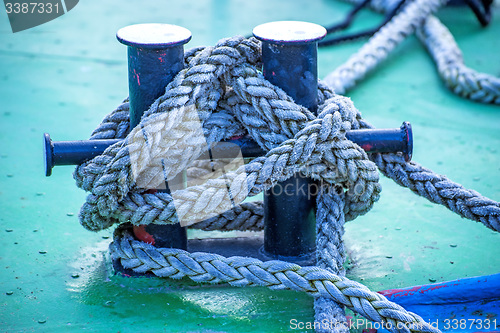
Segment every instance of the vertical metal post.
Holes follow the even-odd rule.
[[[164,93],[166,87],[180,70],[184,68],[184,52],[183,45],[191,39],[191,32],[183,27],[167,24],[138,24],[122,28],[117,33],[117,39],[123,44],[128,45],[128,66],[130,109],[130,129],[134,128],[140,121],[144,111],[148,110],[151,104]],[[137,237],[158,247],[172,247],[186,249],[187,245],[186,230],[178,225],[152,225],[134,227],[134,232]]]
[[[285,91],[298,103],[315,113],[317,108],[317,42],[326,35],[326,29],[321,26],[306,22],[282,21],[259,25],[253,31],[254,36],[262,41],[262,49],[263,71],[265,78]],[[275,186],[264,194],[265,217],[264,240],[264,250],[269,256],[291,260],[306,260],[315,251],[315,198],[309,185],[314,183],[300,174],[295,174],[292,178]]]

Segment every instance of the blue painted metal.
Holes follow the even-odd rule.
[[[51,176],[52,172],[52,168],[56,165],[76,165],[91,159],[96,156],[100,155],[109,146],[120,140],[109,139],[111,140],[93,140],[71,141],[65,141],[53,142],[48,133],[44,133],[44,158],[45,172],[46,176]]]
[[[263,72],[265,78],[288,93],[298,104],[303,105],[315,114],[317,107],[317,42],[326,35],[326,29],[318,25],[304,22],[283,21],[263,24],[253,30],[255,37],[262,41],[262,50]],[[264,236],[264,252],[272,257],[284,259],[289,261],[309,259],[313,257],[315,249],[315,195],[311,195],[310,186],[314,182],[298,173],[289,179],[264,192],[265,221]]]
[[[357,144],[367,152],[369,153],[382,152],[402,152],[406,161],[410,161],[412,157],[413,147],[413,135],[411,125],[409,122],[404,122],[399,129],[375,129],[353,130],[346,133],[346,137]]]
[[[117,33],[117,39],[122,43],[128,46],[128,66],[130,109],[130,127],[134,128],[140,121],[142,115],[158,97],[162,95],[167,85],[184,66],[184,54],[183,45],[191,39],[190,31],[182,27],[166,24],[137,24],[120,29]],[[187,249],[187,239],[186,230],[178,225],[152,225],[134,227],[134,231],[137,237],[160,247],[171,247]]]
[[[52,172],[52,168],[57,165],[77,165],[89,160],[96,156],[102,154],[107,147],[122,140],[120,139],[98,140],[66,141],[52,141],[48,133],[44,133],[44,152],[46,176],[50,176]],[[359,145],[368,153],[401,152],[403,153],[407,161],[411,160],[413,145],[413,138],[411,124],[405,121],[399,129],[379,129],[353,130],[346,133],[346,137]],[[243,157],[257,157],[265,155],[265,151],[249,137],[247,136],[241,138],[229,140],[230,145],[225,141],[220,142],[210,149],[213,156],[225,157],[228,151],[236,145],[240,147]],[[228,152],[227,157],[234,156]]]
[[[491,275],[466,278],[444,282],[410,287],[406,288],[385,290],[379,292],[390,300],[399,304],[408,310],[417,313],[428,322],[437,327],[444,332],[500,332],[500,273]],[[379,329],[378,332],[389,332],[384,329]]]
[[[117,33],[117,39],[122,43],[128,46],[128,70],[130,105],[130,123],[132,129],[139,123],[142,115],[158,97],[162,95],[167,85],[184,66],[183,61],[184,56],[183,45],[191,39],[191,33],[186,29],[178,26],[165,24],[137,24],[120,29]]]

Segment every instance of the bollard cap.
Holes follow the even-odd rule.
[[[187,29],[176,25],[166,24],[148,23],[150,24],[141,24],[131,25],[118,30],[116,35],[118,40],[123,44],[134,47],[152,49],[161,49],[186,44],[191,38],[191,32]]]
[[[401,130],[403,137],[404,142],[405,141],[406,145],[406,149],[403,153],[406,162],[407,162],[411,161],[413,152],[413,136],[412,127],[410,123],[405,121],[401,126]]]
[[[305,44],[319,41],[326,35],[327,31],[323,26],[313,23],[298,21],[278,21],[274,22],[271,22],[259,25],[253,29],[253,33],[256,38],[262,41],[267,42],[281,44]]]
[[[47,177],[52,175],[52,168],[54,167],[53,152],[53,147],[51,138],[49,134],[48,133],[44,133],[43,137],[44,151],[44,158],[45,174]]]

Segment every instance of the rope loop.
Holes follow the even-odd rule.
[[[345,210],[348,221],[367,212],[378,199],[381,190],[376,166],[361,148],[346,138],[345,134],[357,121],[358,113],[348,98],[336,95],[322,84],[318,93],[323,102],[319,107],[319,116],[315,116],[307,109],[297,104],[286,93],[263,78],[260,68],[260,43],[254,39],[236,37],[222,40],[214,47],[199,48],[186,52],[186,66],[167,87],[165,94],[156,100],[142,118],[140,124],[118,143],[110,147],[101,155],[77,168],[74,175],[78,185],[90,193],[80,212],[80,221],[85,228],[95,231],[107,228],[116,223],[131,222],[135,224],[165,224],[185,221],[189,224],[199,222],[234,208],[249,196],[255,195],[285,180],[298,171],[323,182],[325,189],[332,185],[341,185],[347,192]],[[166,179],[172,179],[205,153],[211,144],[234,136],[248,134],[268,153],[222,176],[209,179],[204,183],[175,191],[171,194],[145,192],[149,188],[160,188]],[[115,113],[109,116],[93,134],[93,138],[124,136],[122,121],[126,120],[122,113],[126,106],[125,102]],[[111,119],[115,119],[121,116],[119,127],[109,125]],[[226,180],[231,184],[228,193]]]

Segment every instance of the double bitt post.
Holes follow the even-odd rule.
[[[265,218],[264,239],[259,241],[243,241],[238,244],[231,240],[190,240],[188,245],[185,228],[178,225],[158,225],[134,226],[134,233],[137,238],[159,247],[172,247],[191,250],[208,250],[226,255],[234,255],[231,248],[240,254],[259,256],[263,258],[277,258],[300,263],[310,263],[314,262],[315,240],[315,197],[297,190],[299,186],[307,187],[313,181],[298,173],[290,179],[277,185],[282,189],[278,194],[273,188],[264,193]],[[127,45],[130,106],[130,128],[137,126],[143,114],[157,98],[163,94],[167,85],[184,66],[184,56],[183,45],[191,39],[190,31],[178,26],[166,24],[137,24],[118,30],[117,37],[122,44]],[[263,74],[266,79],[286,92],[299,104],[316,114],[317,106],[317,42],[326,35],[326,30],[318,25],[304,22],[284,21],[259,25],[253,31],[256,38],[262,41]],[[104,152],[107,147],[121,139],[66,141],[52,141],[49,135],[44,133],[45,176],[50,176],[54,166],[80,164]],[[410,124],[406,122],[399,129],[355,130],[346,133],[347,138],[358,144],[368,153],[381,152],[402,152],[407,160],[411,160],[412,148],[412,133]],[[214,145],[211,153],[215,156],[223,156],[228,151],[232,151],[235,144],[239,146],[243,157],[257,157],[266,154],[250,137],[245,137]],[[118,263],[113,263],[117,271],[131,274]]]

